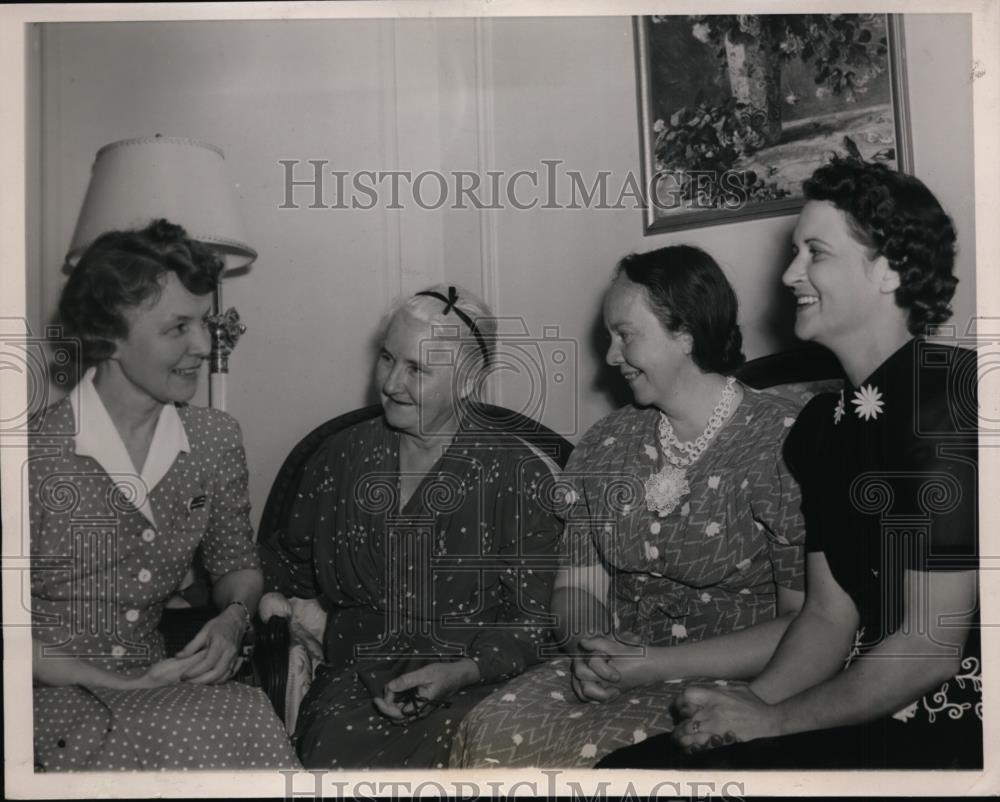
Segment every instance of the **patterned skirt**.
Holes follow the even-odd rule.
[[[158,688],[134,690],[111,690],[78,686],[34,688],[34,750],[36,771],[79,771],[192,770],[300,768],[282,724],[261,689],[233,682],[222,685],[172,685]]]
[[[670,732],[673,727],[670,707],[685,685],[683,681],[670,681],[635,689],[605,703],[581,702],[570,687],[570,658],[560,658],[535,668],[503,685],[471,711],[460,724],[451,748],[450,767],[455,768],[521,767],[559,768],[587,768],[614,750],[638,743],[655,734]]]
[[[488,694],[493,686],[474,685],[461,689],[448,698],[448,706],[430,710],[427,715],[402,725],[395,724],[380,714],[373,703],[371,690],[359,679],[357,666],[342,668],[322,664],[300,708],[295,737],[296,748],[305,767],[337,770],[382,768],[413,769],[443,768],[447,765],[449,750],[460,719]]]

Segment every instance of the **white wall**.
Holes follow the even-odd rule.
[[[793,340],[791,302],[778,280],[786,264],[793,216],[701,228],[644,237],[639,213],[628,210],[550,210],[532,214],[506,211],[499,214],[500,306],[534,321],[558,323],[563,334],[586,343],[588,326],[612,266],[625,253],[681,242],[702,247],[716,257],[734,286],[740,301],[745,350],[749,358],[774,352]],[[498,20],[493,23],[495,151],[499,167],[512,170],[538,163],[541,158],[562,158],[566,168],[612,171],[611,186],[620,186],[625,174],[639,164],[631,20],[626,18],[572,20]],[[975,309],[971,81],[971,29],[968,15],[908,15],[905,20],[915,167],[955,219],[962,248],[956,270],[961,279],[955,302],[955,322],[964,330]],[[595,357],[582,360],[580,416],[584,428],[607,411],[606,396],[588,389],[600,366]]]
[[[380,170],[405,165],[441,170],[443,158],[462,160],[467,138],[439,137],[439,130],[470,129],[474,122],[450,112],[439,122],[437,107],[447,105],[469,113],[459,101],[473,97],[471,87],[459,92],[439,85],[443,79],[463,80],[467,72],[448,63],[441,53],[462,57],[472,41],[472,20],[436,23],[371,21],[111,24],[46,25],[42,33],[42,149],[43,227],[39,270],[44,277],[39,307],[51,314],[63,279],[59,271],[85,191],[94,154],[104,142],[156,133],[195,137],[224,149],[249,239],[261,255],[249,274],[226,282],[223,302],[236,306],[250,329],[230,359],[229,409],[243,424],[252,477],[251,493],[257,515],[282,458],[300,437],[329,417],[365,403],[371,366],[368,340],[387,303],[397,295],[444,279],[446,269],[479,290],[473,234],[479,229],[445,215],[408,214],[382,209],[347,211],[309,208],[310,191],[296,191],[302,208],[285,210],[282,159],[327,159],[331,169]],[[438,44],[438,36],[457,44]]]
[[[310,192],[298,189],[299,210],[279,209],[284,197],[282,159],[327,159],[332,170],[503,170],[540,169],[542,159],[559,159],[562,170],[611,171],[614,188],[639,165],[633,40],[629,17],[543,19],[67,24],[43,28],[38,59],[38,225],[29,234],[32,280],[28,308],[37,329],[52,311],[62,282],[60,271],[97,148],[113,140],[156,133],[201,138],[224,148],[250,241],[261,254],[250,274],[226,282],[224,303],[237,305],[250,330],[232,357],[228,408],[243,424],[252,475],[251,496],[258,515],[279,464],[296,441],[319,422],[365,403],[370,367],[369,338],[386,304],[394,295],[445,279],[484,293],[499,314],[524,317],[534,335],[551,325],[578,347],[576,386],[552,386],[542,418],[575,437],[610,408],[609,397],[594,385],[599,363],[590,346],[590,330],[612,266],[624,253],[681,241],[704,247],[717,257],[738,291],[747,356],[769,354],[790,342],[789,305],[778,284],[793,218],[775,218],[644,238],[638,210],[417,210],[306,209]],[[911,15],[905,25],[916,168],[957,220],[961,245],[956,318],[963,329],[974,310],[970,25],[967,15]],[[520,406],[528,391],[508,380],[499,400]]]

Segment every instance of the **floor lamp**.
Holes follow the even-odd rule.
[[[88,245],[105,231],[142,227],[154,219],[163,218],[184,227],[190,237],[211,247],[224,259],[224,275],[229,276],[246,272],[257,257],[257,252],[245,242],[231,184],[226,174],[223,150],[197,139],[157,136],[122,140],[104,146],[97,153],[87,191],[66,260],[67,270],[71,270]],[[225,410],[228,357],[245,328],[234,307],[222,312],[221,282],[215,293],[210,325],[213,345],[210,360],[209,400],[212,407]]]

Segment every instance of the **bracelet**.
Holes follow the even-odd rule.
[[[249,630],[251,626],[252,620],[249,610],[245,603],[239,600],[235,600],[228,603],[225,609],[235,605],[239,606],[242,609],[245,619],[244,631]]]

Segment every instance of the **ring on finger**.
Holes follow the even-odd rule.
[[[691,732],[696,733],[700,732],[700,723],[696,720],[691,720],[690,724],[690,728]]]

